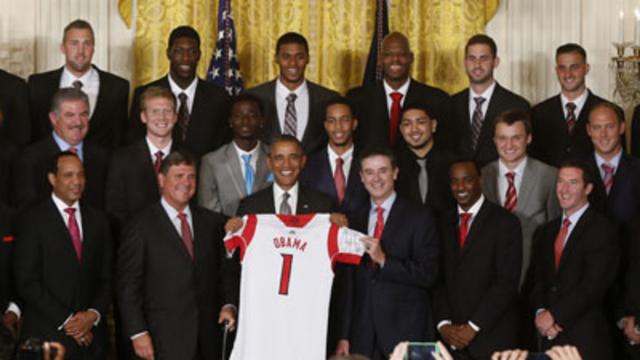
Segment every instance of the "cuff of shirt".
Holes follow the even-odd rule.
[[[21,311],[17,304],[13,302],[9,302],[9,304],[5,312],[5,313],[12,312],[16,315],[19,320],[21,317]]]
[[[536,316],[545,311],[547,310],[544,308],[540,308],[536,310],[535,314]]]
[[[480,331],[480,327],[479,327],[474,323],[472,321],[468,321],[468,325],[476,332],[479,332]]]
[[[86,311],[90,311],[96,314],[96,319],[93,325],[97,327],[100,322],[101,318],[101,314],[96,309],[90,308]]]
[[[73,316],[73,313],[69,315],[65,320],[57,329],[58,331],[63,330],[63,329],[65,326],[70,320]]]
[[[452,323],[452,321],[450,320],[441,320],[437,325],[437,330],[440,331],[441,327],[445,326],[446,325],[451,325]]]
[[[148,331],[145,330],[145,331],[140,332],[131,336],[130,339],[131,340],[133,341],[134,340],[144,335],[148,334]]]

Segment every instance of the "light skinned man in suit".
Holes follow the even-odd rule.
[[[144,124],[140,120],[140,96],[147,87],[154,86],[169,88],[176,97],[178,122],[173,129],[173,140],[177,146],[190,152],[199,158],[206,153],[217,149],[230,140],[231,134],[226,122],[229,110],[229,97],[224,90],[197,77],[196,72],[197,66],[201,56],[200,43],[200,37],[196,30],[188,26],[180,26],[172,30],[169,37],[166,54],[170,63],[169,72],[166,76],[147,84],[137,87],[134,92],[128,129],[128,141],[131,143],[143,138],[145,134]]]
[[[0,111],[4,113],[5,120],[0,125],[0,139],[7,141],[13,145],[22,146],[29,144],[31,139],[31,125],[29,116],[28,91],[26,83],[22,78],[0,69]]]
[[[532,301],[536,310],[535,325],[542,338],[541,348],[545,350],[555,345],[575,345],[585,360],[612,358],[610,331],[604,308],[605,295],[616,275],[619,251],[618,241],[610,240],[616,237],[617,231],[612,222],[598,212],[589,204],[588,197],[593,189],[593,176],[585,164],[576,160],[567,160],[559,167],[556,191],[563,212],[562,216],[542,226],[535,234],[534,264],[535,274]]]
[[[353,299],[351,310],[351,328],[347,338],[339,341],[338,354],[355,353],[363,354],[373,359],[386,359],[399,341],[431,341],[435,339],[430,303],[430,293],[438,278],[438,240],[435,220],[427,209],[402,198],[396,194],[393,186],[399,173],[393,153],[389,148],[371,148],[360,155],[360,173],[361,179],[370,196],[370,205],[351,217],[349,226],[371,236],[363,240],[367,254],[352,274],[349,288],[352,293],[348,298]]]
[[[529,110],[529,103],[522,97],[506,89],[498,84],[494,77],[494,69],[500,64],[500,59],[497,54],[497,47],[493,39],[483,34],[479,34],[472,37],[466,42],[464,64],[470,86],[453,96],[453,101],[455,112],[455,121],[448,124],[443,124],[440,128],[448,142],[455,144],[458,153],[475,160],[481,167],[492,161],[496,160],[498,156],[493,140],[495,121],[495,117],[504,111],[516,109]]]
[[[522,255],[522,235],[519,221],[513,214],[487,200],[482,194],[480,170],[473,161],[462,159],[451,164],[449,175],[451,191],[458,206],[444,215],[441,222],[442,271],[441,282],[436,291],[435,304],[437,327],[441,337],[451,350],[454,359],[488,359],[495,350],[514,348],[517,342],[517,297]]]
[[[145,359],[215,359],[219,350],[219,331],[215,325],[227,320],[232,330],[235,323],[235,307],[230,304],[237,304],[237,289],[234,285],[238,280],[235,272],[223,255],[222,242],[224,220],[222,216],[205,209],[188,205],[196,190],[195,159],[179,151],[174,151],[164,159],[158,179],[162,199],[139,213],[124,232],[118,252],[117,267],[118,300],[125,333],[131,339],[136,356]]]
[[[262,106],[260,100],[253,95],[245,93],[232,98],[231,113],[229,119],[229,125],[233,133],[233,140],[219,149],[203,156],[200,165],[198,196],[198,202],[201,206],[228,216],[234,216],[241,199],[268,186],[270,182],[270,173],[267,167],[267,146],[259,140],[264,123]]]
[[[305,154],[311,154],[325,145],[327,141],[323,128],[323,111],[328,100],[339,95],[334,91],[305,79],[305,70],[310,60],[307,40],[299,33],[290,32],[282,35],[278,40],[276,45],[275,60],[279,68],[279,74],[276,79],[246,90],[250,93],[260,98],[264,107],[265,123],[263,134],[263,139],[268,145],[282,134],[294,136],[302,143]]]
[[[85,187],[85,174],[82,163],[77,154],[66,151],[53,155],[47,177],[53,189],[52,194],[19,216],[14,256],[14,270],[16,289],[23,309],[23,321],[22,338],[35,337],[60,342],[65,346],[68,359],[105,359],[107,342],[105,319],[111,302],[112,250],[111,237],[108,219],[104,213],[79,203]]]
[[[86,138],[107,148],[114,148],[123,143],[125,137],[127,116],[129,89],[129,81],[110,73],[99,69],[92,62],[95,46],[93,29],[88,22],[78,19],[65,26],[63,40],[59,50],[65,55],[65,65],[59,69],[30,76],[28,80],[30,114],[31,118],[32,141],[37,141],[47,137],[52,129],[49,120],[49,113],[54,95],[59,88],[70,87],[75,87],[85,92],[89,99],[89,115],[91,122],[91,128]]]
[[[358,87],[350,90],[347,96],[352,103],[355,116],[360,119],[361,125],[356,133],[356,143],[363,148],[370,146],[400,146],[404,141],[399,132],[400,114],[403,105],[418,102],[427,104],[435,111],[433,115],[443,123],[450,121],[450,99],[448,94],[441,89],[421,83],[410,77],[410,71],[414,58],[407,38],[404,34],[397,32],[392,32],[385,37],[382,44],[381,59],[383,67],[383,81],[374,85]]]

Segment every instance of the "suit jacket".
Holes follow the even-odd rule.
[[[640,104],[634,108],[632,121],[631,134],[631,154],[635,156],[640,158]]]
[[[532,142],[530,146],[530,154],[538,159],[550,165],[557,166],[564,160],[570,157],[575,158],[580,158],[592,153],[593,149],[592,141],[587,133],[586,127],[589,112],[594,105],[607,100],[594,95],[589,89],[586,101],[581,111],[571,135],[569,135],[560,94],[547,99],[532,108]]]
[[[142,211],[127,225],[118,252],[117,269],[118,299],[124,331],[127,338],[147,330],[152,338],[156,359],[194,359],[197,353],[203,359],[218,359],[220,341],[217,323],[218,313],[222,304],[237,304],[237,289],[233,284],[238,280],[236,272],[227,272],[225,265],[229,263],[223,256],[222,245],[224,218],[200,207],[191,207],[193,227],[194,259],[189,256],[180,236],[159,200]]]
[[[0,203],[9,204],[10,202],[9,194],[11,193],[11,182],[13,181],[13,177],[11,176],[12,166],[15,157],[18,152],[15,145],[0,138]]]
[[[60,150],[51,133],[49,136],[27,147],[17,156],[13,170],[13,204],[19,208],[24,208],[49,195],[51,191],[51,186],[48,180],[47,173],[52,159]],[[107,150],[86,140],[83,144],[83,163],[86,179],[86,184],[83,199],[88,204],[97,208],[103,208],[104,196],[104,187],[109,159]]]
[[[415,204],[398,196],[390,209],[380,241],[382,248],[386,255],[384,267],[372,268],[372,261],[368,254],[364,256],[361,263],[352,275],[350,288],[353,293],[352,321],[349,339],[351,343],[351,352],[364,354],[370,356],[374,351],[374,343],[378,345],[385,354],[389,354],[399,341],[433,341],[435,337],[433,330],[434,326],[430,303],[430,293],[437,280],[438,273],[439,251],[436,224],[428,209]],[[350,220],[352,228],[367,234],[371,206],[363,209]]]
[[[19,216],[14,256],[14,266],[16,289],[21,301],[23,317],[22,339],[33,337],[61,342],[67,350],[67,359],[106,359],[106,319],[112,296],[111,280],[112,272],[112,250],[110,230],[106,214],[81,204],[80,209],[82,228],[82,260],[78,261],[67,226],[52,199],[47,198]],[[58,329],[72,313],[94,309],[101,313],[101,320],[98,326],[93,328],[94,339],[92,345],[86,349],[78,347],[72,337],[66,335]]]
[[[93,65],[99,76],[99,89],[94,111],[90,119],[89,131],[86,138],[107,148],[114,148],[124,142],[126,127],[129,91],[129,81],[110,73],[104,71]],[[28,80],[28,95],[31,119],[32,137],[34,142],[47,137],[52,129],[48,115],[51,109],[51,100],[60,87],[60,81],[63,71],[63,67],[56,70],[31,75]]]
[[[23,146],[29,143],[31,139],[31,127],[29,115],[28,92],[26,82],[21,78],[0,69],[0,108],[4,115],[4,122],[0,128],[0,138],[1,138],[15,145]]]
[[[308,188],[300,184],[298,185],[298,198],[296,210],[296,214],[321,213],[329,213],[337,210],[337,207],[330,197],[324,194]],[[275,214],[276,212],[273,194],[273,185],[271,185],[241,200],[237,211],[236,216],[243,216],[249,214]]]
[[[629,249],[630,254],[629,257],[629,267],[627,271],[626,278],[624,305],[624,316],[635,316],[636,320],[640,319],[640,287],[636,286],[640,277],[640,216],[638,216],[630,233],[630,239],[629,243],[633,245]]]
[[[309,110],[307,126],[301,138],[302,145],[306,154],[310,154],[318,150],[327,143],[327,139],[323,124],[324,123],[325,107],[326,102],[339,95],[334,91],[312,82],[306,79],[309,97]],[[253,94],[261,99],[264,111],[265,124],[263,134],[263,141],[267,144],[271,144],[273,140],[281,136],[282,132],[278,116],[276,102],[276,79],[247,90],[247,93]]]
[[[347,96],[352,105],[354,114],[359,120],[359,125],[356,131],[356,142],[359,147],[363,148],[371,146],[389,146],[390,117],[383,82],[372,85],[359,87],[349,90]],[[425,104],[433,108],[435,118],[437,118],[439,126],[446,127],[451,120],[451,104],[449,95],[440,89],[419,82],[414,79],[410,79],[410,84],[403,104],[409,104],[420,103]],[[405,142],[397,128],[396,145],[401,146]],[[440,143],[440,132],[436,133],[437,143]]]
[[[173,138],[176,145],[189,151],[199,159],[203,154],[217,149],[231,139],[231,132],[227,121],[230,108],[230,100],[227,93],[215,85],[202,80],[198,79],[190,115],[186,138],[184,143],[178,133],[178,123],[174,128]],[[144,138],[146,129],[140,118],[140,101],[141,95],[149,86],[156,86],[170,88],[168,75],[153,82],[137,87],[134,92],[131,109],[131,114],[128,126],[129,143]]]
[[[442,282],[436,293],[435,302],[437,324],[445,320],[450,320],[454,324],[464,324],[470,321],[477,325],[480,330],[465,352],[473,358],[488,359],[495,350],[515,348],[517,338],[517,305],[518,284],[520,277],[522,250],[522,236],[520,224],[517,218],[502,208],[485,199],[480,209],[473,219],[463,249],[459,247],[459,224],[457,209],[452,209],[442,217]]]
[[[14,300],[12,268],[12,253],[14,240],[13,223],[13,212],[7,207],[4,204],[0,203],[0,309],[3,313],[7,308],[10,301]]]
[[[307,187],[327,195],[331,197],[336,204],[338,203],[334,177],[331,168],[327,147],[308,157],[305,167],[300,176],[300,183]],[[346,214],[358,212],[363,208],[368,206],[369,200],[369,196],[360,179],[360,168],[356,153],[358,152],[354,152],[350,170],[346,180],[345,196],[342,203],[339,207],[339,211]]]
[[[452,97],[455,111],[455,127],[442,130],[448,133],[446,137],[448,142],[455,144],[459,154],[469,157],[475,160],[481,167],[498,158],[498,154],[493,140],[495,129],[495,118],[501,113],[505,111],[518,109],[528,111],[530,106],[527,100],[503,87],[497,81],[495,88],[490,100],[486,111],[475,151],[471,148],[472,140],[472,131],[471,127],[472,115],[469,111],[469,100],[470,92],[469,88],[463,90]]]
[[[534,256],[536,274],[532,299],[536,309],[548,309],[553,316],[556,322],[563,330],[554,340],[541,339],[543,350],[555,345],[573,345],[577,347],[583,359],[611,359],[611,341],[604,306],[605,295],[615,276],[618,262],[618,250],[617,241],[612,241],[611,235],[617,233],[611,222],[597,212],[593,207],[589,207],[576,224],[565,244],[560,261],[559,269],[555,270],[554,257],[554,243],[561,226],[561,218],[557,218],[541,227],[536,233],[534,243],[536,247]]]
[[[198,203],[202,206],[216,212],[222,213],[227,216],[234,216],[241,200],[247,196],[244,179],[241,168],[245,165],[240,160],[234,144],[228,143],[217,150],[204,155],[201,159],[198,189]],[[261,142],[256,152],[256,167],[252,193],[263,189],[269,185],[270,172],[266,163],[267,147]]]
[[[521,280],[522,283],[529,267],[532,251],[532,241],[535,230],[541,225],[561,215],[561,210],[558,203],[556,192],[557,169],[528,156],[522,177],[522,181],[517,197],[516,207],[514,213],[520,221],[523,235],[523,250]],[[502,206],[498,189],[499,165],[497,160],[482,168],[482,178],[483,192],[487,200]]]

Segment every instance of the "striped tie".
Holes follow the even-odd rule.
[[[287,103],[285,114],[284,129],[284,135],[290,135],[296,137],[297,133],[297,118],[295,105],[295,101],[297,97],[296,93],[291,93],[286,97]]]
[[[486,99],[482,97],[475,97],[474,99],[476,106],[473,112],[472,119],[472,124],[471,128],[472,132],[472,148],[475,152],[478,142],[484,119],[482,112],[482,105]]]
[[[567,111],[567,115],[566,119],[567,127],[569,135],[571,135],[575,126],[577,122],[576,116],[575,114],[576,104],[572,102],[568,102],[566,105]]]
[[[609,194],[613,184],[615,167],[614,167],[607,163],[604,163],[600,165],[604,172],[603,181],[605,188],[607,194]]]
[[[508,182],[508,187],[506,192],[505,199],[504,208],[512,213],[515,210],[517,202],[517,197],[514,180],[515,176],[515,172],[510,171],[505,174]]]

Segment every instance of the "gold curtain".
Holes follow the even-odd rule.
[[[277,67],[274,61],[275,44],[281,34],[288,31],[301,32],[309,42],[311,59],[306,74],[309,79],[344,93],[348,89],[361,83],[371,40],[375,7],[374,0],[232,0],[232,8],[237,36],[237,47],[242,74],[247,88],[271,79],[277,75]],[[412,73],[414,78],[439,87],[453,93],[467,86],[462,62],[465,42],[473,34],[483,32],[486,24],[496,12],[500,0],[390,0],[389,22],[391,31],[400,31],[408,36],[415,58]],[[173,27],[183,24],[192,25],[200,33],[202,40],[202,56],[198,69],[199,76],[205,76],[215,42],[218,0],[138,0],[136,16],[135,57],[135,84],[145,83],[164,75],[168,68],[165,52],[168,35]],[[131,0],[119,0],[120,11],[125,21],[131,13]]]

